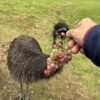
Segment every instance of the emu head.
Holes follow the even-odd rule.
[[[69,29],[69,27],[66,23],[60,22],[56,23],[54,26],[53,37],[54,41],[53,39],[53,44],[55,44],[55,41],[57,37],[60,37],[62,39],[66,37],[66,33]],[[60,34],[63,33],[63,35]]]

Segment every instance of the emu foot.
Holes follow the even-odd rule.
[[[15,100],[31,100],[30,97],[24,94],[20,94],[22,93],[18,94],[14,99]]]

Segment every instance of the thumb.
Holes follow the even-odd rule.
[[[66,36],[69,38],[74,38],[75,31],[76,30],[72,29],[68,31],[67,30]]]
[[[69,30],[66,34],[66,35],[69,39],[73,39],[77,44],[81,46],[81,41],[80,36],[79,32],[80,33],[77,29],[73,29]]]

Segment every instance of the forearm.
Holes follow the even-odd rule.
[[[95,26],[89,30],[85,36],[83,46],[84,52],[87,57],[94,63],[98,66],[100,66],[100,25],[97,25]]]

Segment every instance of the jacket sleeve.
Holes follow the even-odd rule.
[[[97,25],[93,27],[86,33],[86,35],[84,39],[83,47],[85,55],[96,65],[100,67],[100,25]]]

